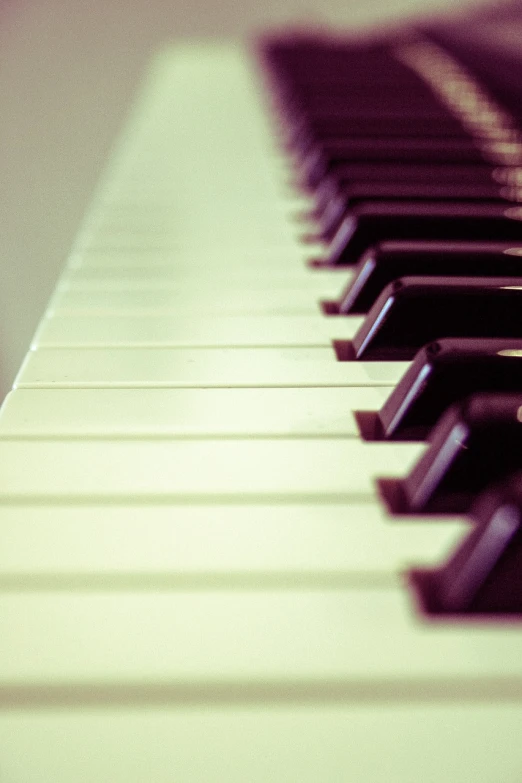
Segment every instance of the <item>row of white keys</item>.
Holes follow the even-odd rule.
[[[190,47],[172,58],[166,55],[122,148],[35,342],[0,416],[1,589],[0,770],[7,781],[215,781],[279,781],[356,780],[366,783],[516,780],[522,760],[514,727],[519,720],[522,634],[514,627],[429,622],[418,614],[400,574],[410,563],[439,563],[463,536],[464,523],[389,518],[374,493],[376,475],[404,475],[423,448],[418,444],[365,444],[358,440],[351,409],[374,408],[408,365],[336,363],[332,347],[132,347],[136,333],[125,348],[88,348],[73,317],[106,313],[104,328],[126,312],[156,320],[153,310],[192,320],[197,297],[214,313],[252,314],[252,329],[263,312],[316,317],[318,296],[296,281],[291,304],[276,290],[238,274],[228,303],[226,257],[204,272],[218,238],[232,260],[244,251],[238,232],[261,250],[292,248],[291,231],[276,231],[277,209],[267,208],[279,192],[268,163],[269,141],[243,56],[232,48]],[[194,263],[196,286],[159,272],[145,290],[140,264],[109,262],[110,274],[84,273],[95,254],[128,259],[147,252],[172,264],[189,251],[204,260]],[[171,236],[142,222],[133,232],[134,207],[160,199],[172,209],[183,198]],[[74,346],[46,348],[41,341],[49,328],[71,333]],[[302,259],[294,247],[293,264],[302,271]],[[272,222],[264,235],[262,222],[268,213]]]

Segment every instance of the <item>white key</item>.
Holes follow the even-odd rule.
[[[308,287],[312,290],[324,280],[335,279],[340,287],[353,276],[352,268],[344,267],[309,266],[308,262],[313,259],[313,254],[300,247],[299,254],[290,255],[266,251],[256,253],[247,250],[231,254],[223,250],[216,249],[211,253],[180,252],[171,254],[148,251],[133,253],[116,250],[111,252],[87,251],[74,253],[68,261],[67,274],[71,280],[100,276],[116,276],[120,274],[136,274],[142,278],[149,274],[156,275],[169,270],[184,284],[192,281],[204,284],[206,280],[225,286],[241,281],[250,286],[265,286],[272,282],[272,286],[297,286]]]
[[[409,362],[337,362],[331,348],[239,348],[235,349],[219,348],[178,349],[174,348],[100,348],[64,349],[41,349],[29,352],[15,382],[15,387],[71,387],[76,386],[161,387],[179,387],[290,386],[388,386],[396,384],[409,366]]]
[[[132,253],[116,249],[112,251],[82,251],[73,253],[69,259],[67,269],[74,270],[85,275],[106,272],[132,268],[152,271],[155,267],[176,269],[178,276],[190,276],[196,279],[208,277],[226,282],[230,279],[243,279],[254,285],[259,281],[295,282],[316,284],[323,277],[337,277],[339,281],[348,280],[352,274],[351,268],[335,267],[309,267],[307,262],[320,254],[320,249],[301,244],[297,249],[283,252],[268,248],[255,252],[247,248],[232,254],[223,249],[217,248],[205,254],[185,251],[170,253],[147,251]],[[223,281],[222,275],[226,272],[227,281]]]
[[[289,231],[286,236],[277,231],[270,231],[264,226],[252,227],[249,231],[245,227],[241,237],[231,238],[236,228],[235,220],[231,218],[228,224],[213,224],[202,231],[201,225],[197,222],[185,227],[186,233],[179,230],[168,235],[161,232],[154,234],[130,233],[126,230],[101,232],[78,239],[79,247],[95,250],[111,250],[115,248],[132,251],[138,251],[150,249],[176,252],[180,248],[208,252],[217,244],[234,252],[240,251],[245,241],[260,249],[266,244],[280,250],[283,257],[286,247],[291,248],[298,242],[299,230]],[[195,233],[199,230],[203,233],[199,236]]]
[[[365,686],[375,693],[384,680],[397,700],[405,689],[414,698],[420,698],[431,688],[455,699],[461,689],[465,695],[478,678],[490,679],[490,695],[506,693],[506,681],[518,690],[522,676],[522,629],[506,622],[495,625],[476,623],[471,627],[431,621],[415,615],[411,600],[399,584],[394,587],[244,589],[151,589],[144,578],[143,589],[84,590],[1,593],[0,597],[0,665],[3,683],[15,686],[27,683],[58,685],[154,685],[181,689],[178,699],[196,689],[201,698],[211,699],[214,687],[225,696],[231,687],[256,688],[264,686],[276,696],[284,685],[295,685],[304,697],[309,687],[326,695],[333,686],[345,699],[354,698]]]
[[[0,412],[0,436],[118,437],[229,436],[261,436],[265,437],[308,436],[357,437],[359,432],[352,410],[379,410],[393,387],[348,387],[344,388],[325,388],[169,389],[159,388],[137,389],[18,389],[8,395]]]
[[[335,271],[316,273],[304,268],[293,268],[283,264],[274,268],[268,266],[261,270],[262,260],[257,263],[245,258],[245,265],[251,264],[250,268],[239,267],[235,270],[230,270],[230,266],[214,264],[213,259],[208,259],[208,265],[199,264],[190,265],[188,260],[181,263],[152,263],[148,265],[142,260],[141,265],[122,262],[128,257],[123,253],[121,264],[112,263],[105,266],[83,265],[79,267],[69,267],[61,278],[61,285],[69,284],[73,287],[101,288],[105,285],[139,283],[149,289],[154,282],[158,288],[165,282],[173,289],[190,291],[197,290],[205,291],[210,288],[249,292],[251,290],[262,294],[263,290],[284,289],[290,297],[294,291],[308,291],[311,298],[316,299],[320,293],[340,295],[352,275],[350,271],[340,269]]]
[[[37,685],[2,690],[5,711],[0,714],[0,743],[2,747],[2,767],[5,779],[46,783],[90,783],[94,780],[115,783],[172,783],[172,769],[178,783],[233,783],[277,781],[316,783],[320,780],[345,781],[355,774],[358,781],[377,783],[441,783],[442,778],[457,783],[469,783],[471,770],[474,783],[514,782],[522,765],[522,751],[512,730],[522,722],[522,707],[501,694],[495,702],[493,694],[458,701],[449,693],[422,702],[405,687],[394,703],[389,693],[396,690],[386,681],[371,688],[352,689],[344,698],[331,687],[311,684],[309,688],[282,687],[278,696],[264,684],[247,690],[244,686],[190,691],[147,682],[133,688],[111,683],[91,684],[85,687]]]
[[[228,316],[197,316],[197,310],[189,320],[186,315],[140,316],[53,316],[43,319],[32,344],[33,348],[79,347],[162,346],[193,347],[276,346],[321,346],[330,347],[333,340],[351,340],[363,322],[363,318],[353,317],[326,318],[322,316]]]
[[[210,286],[203,288],[198,285],[186,287],[172,283],[142,285],[139,281],[135,282],[131,279],[124,282],[104,285],[97,283],[89,286],[85,283],[73,286],[64,284],[58,286],[49,305],[50,311],[57,314],[75,311],[94,312],[127,312],[133,314],[142,311],[157,313],[168,312],[194,314],[194,307],[208,314],[275,315],[279,314],[316,315],[320,312],[320,299],[337,299],[340,292],[336,284],[327,283],[328,290],[316,290],[313,296],[309,290],[295,289],[291,291],[276,288],[266,291],[255,289],[248,295],[241,288],[242,296],[237,290],[217,289]]]
[[[122,588],[143,587],[146,581],[157,588],[236,587],[240,589],[252,588],[313,587],[381,586],[393,584],[397,572],[413,565],[437,565],[445,560],[469,528],[465,520],[416,517],[390,517],[379,503],[290,504],[180,504],[130,505],[124,502],[120,505],[3,505],[0,532],[0,589],[29,590],[82,586],[107,590],[119,583]]]
[[[0,499],[49,500],[60,498],[64,500],[143,499],[208,498],[269,499],[315,498],[341,501],[353,496],[373,497],[375,476],[406,475],[423,452],[425,444],[399,443],[363,443],[355,439],[201,440],[52,440],[0,440]]]
[[[269,198],[264,199],[263,194],[253,202],[240,205],[234,195],[227,204],[224,199],[216,200],[212,210],[208,210],[208,201],[206,211],[202,214],[196,211],[201,203],[203,193],[193,200],[176,199],[176,210],[162,217],[157,214],[153,216],[139,215],[132,223],[126,216],[108,212],[90,225],[92,241],[101,240],[122,234],[141,240],[143,238],[153,246],[158,238],[170,240],[177,246],[198,244],[207,232],[210,239],[215,239],[218,243],[221,238],[225,238],[225,244],[231,241],[230,230],[234,224],[241,243],[247,246],[250,239],[262,240],[263,234],[270,244],[272,236],[284,246],[289,236],[295,236],[298,230],[298,222],[293,223],[286,213],[284,202],[280,205],[270,203]]]

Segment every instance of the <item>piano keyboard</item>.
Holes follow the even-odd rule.
[[[390,783],[515,783],[522,775],[522,629],[513,621],[430,617],[421,612],[405,576],[408,569],[443,563],[470,529],[465,517],[391,516],[376,489],[376,478],[405,476],[427,447],[423,443],[363,442],[353,412],[380,409],[410,362],[338,362],[333,342],[352,339],[363,316],[326,317],[320,302],[338,298],[352,272],[307,263],[325,251],[322,244],[303,244],[300,235],[314,228],[295,217],[312,203],[289,185],[289,167],[278,147],[258,69],[247,50],[231,44],[179,45],[158,57],[11,392],[0,412],[0,626],[0,780],[19,783],[272,781]]]

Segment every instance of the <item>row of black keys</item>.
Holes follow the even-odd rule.
[[[479,524],[443,569],[413,574],[414,584],[425,607],[432,612],[522,613],[522,477],[515,472],[522,469],[522,211],[517,183],[522,180],[515,120],[496,110],[494,100],[485,107],[486,122],[469,128],[412,69],[396,58],[388,44],[358,45],[304,39],[271,43],[266,52],[275,72],[287,139],[301,183],[315,195],[315,216],[323,238],[330,242],[327,264],[355,264],[353,280],[337,302],[323,302],[327,315],[367,314],[351,345],[336,345],[339,358],[374,360],[413,359],[411,367],[378,414],[360,413],[358,424],[367,439],[431,439],[429,447],[406,481],[382,483],[383,495],[392,510],[400,512],[470,512]],[[505,142],[501,166],[492,152],[491,140]],[[494,481],[508,480],[502,486],[479,494]]]

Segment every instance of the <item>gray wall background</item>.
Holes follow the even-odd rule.
[[[0,245],[0,400],[10,387],[62,267],[111,146],[124,119],[140,77],[152,52],[162,43],[182,37],[224,37],[253,34],[270,26],[294,23],[325,22],[349,28],[387,27],[409,17],[458,13],[474,3],[451,0],[395,0],[385,3],[374,0],[333,0],[316,5],[308,0],[275,0],[236,2],[229,0],[37,0],[0,0],[0,203],[2,235]]]

